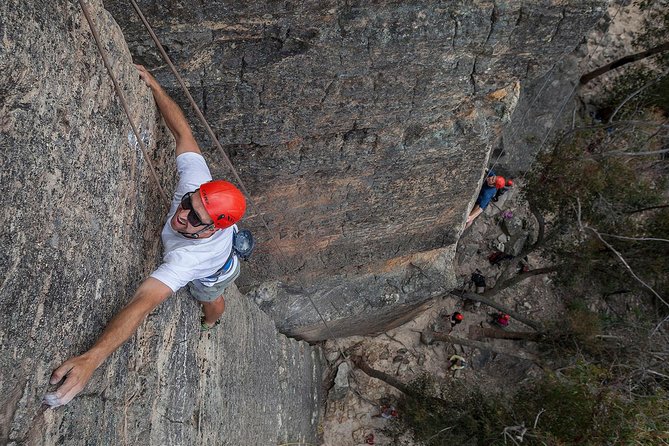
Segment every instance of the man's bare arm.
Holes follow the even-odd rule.
[[[478,204],[474,206],[468,217],[466,222],[465,229],[469,227],[473,222],[483,211]]]
[[[198,145],[192,134],[192,131],[181,109],[174,101],[164,90],[153,76],[141,65],[135,65],[142,80],[150,87],[159,110],[176,141],[176,156],[186,152],[192,152],[201,153]]]
[[[109,323],[100,337],[93,347],[82,355],[71,358],[58,367],[51,376],[50,383],[55,384],[65,378],[63,384],[54,392],[45,394],[44,402],[54,408],[68,403],[85,387],[93,373],[106,359],[110,355],[132,335],[140,324],[149,313],[172,294],[172,289],[156,279],[148,278],[139,287],[130,303],[123,308]]]

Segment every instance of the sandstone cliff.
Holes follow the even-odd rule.
[[[223,323],[215,334],[199,337],[199,307],[184,293],[178,293],[152,313],[133,339],[116,352],[96,373],[84,393],[62,409],[46,410],[41,402],[52,369],[70,356],[89,348],[113,314],[128,301],[140,281],[158,264],[161,249],[159,234],[166,208],[147,172],[147,166],[114,93],[78,4],[63,0],[40,2],[9,1],[0,4],[0,131],[2,225],[0,259],[0,444],[61,444],[114,445],[273,444],[292,441],[315,442],[320,397],[321,361],[319,350],[277,334],[273,322],[246,298],[231,290]],[[115,70],[166,189],[174,187],[174,144],[165,136],[150,92],[138,79],[120,29],[99,2],[92,2],[94,15]]]
[[[247,2],[215,0],[196,5],[180,0],[161,2],[144,0],[139,3],[178,66],[260,207],[251,211],[264,215],[278,240],[278,249],[257,217],[246,220],[263,242],[241,283],[272,316],[282,332],[311,340],[381,331],[431,297],[453,287],[452,257],[469,206],[476,196],[486,163],[518,98],[518,82],[540,75],[565,51],[574,47],[600,14],[604,1],[351,2],[340,0],[313,2]],[[121,25],[134,55],[157,72],[164,84],[175,84],[135,14],[123,0],[104,1]],[[311,296],[332,329],[326,330],[307,296]],[[200,130],[202,145],[212,145]],[[223,177],[231,175],[222,167],[216,172]]]

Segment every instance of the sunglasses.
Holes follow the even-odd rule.
[[[182,209],[191,211],[187,215],[187,220],[190,225],[194,227],[210,225],[201,221],[201,220],[193,208],[192,203],[191,197],[194,192],[189,192],[185,194],[181,200],[181,205]]]

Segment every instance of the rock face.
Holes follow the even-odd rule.
[[[610,2],[608,8],[597,13],[598,22],[585,35],[579,46],[572,52],[568,51],[556,58],[546,74],[525,84],[512,120],[504,130],[504,139],[498,164],[504,174],[520,175],[530,169],[538,152],[547,151],[561,136],[563,129],[580,126],[582,117],[590,113],[592,118],[606,120],[609,116],[598,116],[596,104],[609,95],[620,77],[641,66],[657,73],[658,78],[662,74],[651,58],[611,71],[592,80],[584,86],[579,85],[579,80],[582,75],[618,59],[653,47],[661,43],[664,32],[658,32],[664,22],[658,18],[664,16],[669,4],[666,0],[658,0],[644,5],[634,2]],[[638,38],[643,34],[646,40]]]
[[[520,81],[539,76],[565,51],[574,47],[601,12],[605,1],[467,2],[351,2],[340,0],[313,2],[247,2],[214,0],[195,5],[182,0],[159,1],[138,1],[180,70],[256,202],[245,224],[254,229],[262,244],[240,282],[272,316],[282,332],[312,340],[382,330],[426,300],[454,286],[452,267],[453,252],[470,205],[476,197],[485,165],[518,98]],[[132,10],[121,0],[105,0],[105,5],[121,24],[135,59],[155,69],[163,84],[176,85]],[[230,178],[221,161],[213,170],[216,175]],[[212,146],[199,126],[198,133],[204,146]],[[259,219],[263,215],[273,235]],[[210,148],[210,157],[221,160]],[[326,329],[320,317],[329,321]]]
[[[10,0],[0,5],[3,41],[0,47],[0,133],[2,225],[0,259],[0,444],[77,444],[228,445],[315,442],[320,398],[321,351],[277,333],[273,321],[234,289],[230,289],[223,324],[212,335],[199,336],[199,307],[184,293],[178,293],[152,313],[133,338],[107,360],[81,395],[63,409],[47,410],[41,404],[51,371],[64,360],[89,348],[112,316],[129,300],[140,281],[158,264],[161,249],[159,235],[166,209],[116,98],[85,21],[76,1],[25,2]],[[150,93],[139,81],[121,33],[111,16],[95,0],[91,5],[102,39],[164,187],[170,192],[174,184],[173,144],[165,136]]]

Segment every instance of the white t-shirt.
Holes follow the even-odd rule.
[[[171,205],[167,220],[161,234],[164,250],[163,262],[150,276],[160,281],[169,287],[175,292],[191,281],[198,279],[206,286],[211,286],[225,279],[235,271],[236,265],[229,269],[229,273],[218,276],[211,276],[222,268],[228,259],[232,249],[234,225],[225,229],[216,231],[211,237],[202,239],[192,239],[185,237],[171,227],[170,221],[180,203],[181,199],[186,193],[196,190],[203,183],[211,181],[211,174],[202,155],[192,152],[186,152],[176,157],[176,162],[179,180]],[[235,256],[234,262],[240,262]]]

